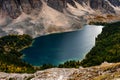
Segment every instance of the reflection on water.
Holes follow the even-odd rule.
[[[86,54],[87,53],[89,52],[91,48],[95,45],[95,37],[97,37],[97,35],[101,33],[102,29],[103,26],[86,25],[83,29],[77,31],[71,32],[61,33],[57,34],[53,34],[49,35],[36,38],[33,44],[33,46],[26,49],[22,51],[26,56],[25,55],[24,60],[32,64],[38,66],[36,65],[48,64],[48,63],[52,64],[57,65],[64,62],[68,60],[79,60],[83,59]]]

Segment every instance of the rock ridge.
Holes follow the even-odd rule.
[[[53,68],[40,71],[35,72],[34,74],[30,74],[24,73],[25,74],[12,73],[8,73],[0,72],[0,80],[12,80],[10,79],[15,80],[119,80],[120,78],[120,63],[109,63],[105,62],[98,66],[89,67],[85,68],[81,67],[77,68]]]

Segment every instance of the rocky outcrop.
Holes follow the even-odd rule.
[[[81,67],[76,69],[74,68],[56,68],[48,69],[41,71],[37,71],[36,73],[32,74],[25,74],[27,73],[23,74],[11,73],[10,74],[8,73],[0,72],[0,80],[119,80],[120,78],[119,79],[120,73],[120,63],[106,63],[106,62],[100,65],[101,66],[96,66],[85,68]]]

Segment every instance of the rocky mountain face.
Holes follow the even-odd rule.
[[[106,10],[106,13],[115,13],[114,9],[109,5],[112,4],[114,6],[120,6],[120,2],[119,0],[0,0],[0,7],[2,11],[7,13],[10,17],[15,18],[16,18],[21,15],[22,11],[23,12],[27,14],[29,14],[33,11],[31,10],[37,9],[38,9],[38,10],[42,8],[43,3],[42,2],[44,1],[48,6],[53,8],[59,11],[63,12],[63,9],[67,8],[67,4],[71,4],[70,5],[77,8],[76,3],[75,5],[75,1],[82,5],[85,4],[89,6],[89,7],[93,9],[97,9],[102,11],[104,9],[105,12]]]
[[[75,30],[80,28],[90,20],[88,19],[94,16],[110,14],[114,15],[118,15],[120,11],[119,7],[120,5],[120,1],[118,0],[0,0],[0,36],[2,36],[10,34],[28,34],[32,36],[33,37],[37,37],[41,35],[50,34],[48,33],[62,32]],[[108,19],[103,19],[106,20]]]
[[[59,68],[54,68],[41,71],[37,71],[36,73],[32,74],[25,74],[27,73],[23,74],[11,73],[12,74],[1,72],[0,75],[0,80],[120,80],[120,63],[106,63],[106,62],[100,65],[101,66],[97,66],[86,68],[81,68],[83,67],[77,68],[61,68],[63,69]]]
[[[20,16],[22,13],[23,12],[27,14],[30,14],[33,9],[40,9],[42,5],[42,2],[39,0],[0,0],[0,4],[1,12],[2,10],[4,14],[5,13],[14,19]]]
[[[110,3],[115,6],[120,6],[120,0],[109,0]]]

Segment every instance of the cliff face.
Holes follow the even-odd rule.
[[[1,12],[2,10],[4,14],[5,13],[9,15],[10,17],[15,18],[16,18],[21,15],[22,11],[23,12],[27,14],[32,13],[30,12],[34,9],[40,9],[42,5],[42,2],[39,0],[0,0],[0,4]]]
[[[0,0],[0,7],[2,10],[2,11],[7,13],[7,14],[13,18],[16,18],[21,15],[22,12],[29,14],[31,13],[33,9],[41,9],[42,5],[42,1],[46,2],[48,6],[49,6],[57,10],[62,12],[64,8],[65,9],[67,6],[67,4],[69,4],[77,8],[75,2],[75,1],[82,5],[82,4],[86,3],[84,4],[88,5],[93,9],[97,9],[102,11],[104,8],[104,10],[107,14],[108,11],[108,13],[112,12],[110,13],[115,13],[114,9],[108,4],[110,3],[114,6],[120,6],[120,1],[118,0],[113,1],[115,0]]]
[[[90,4],[91,8],[100,10],[104,13],[115,13],[115,12],[114,8],[110,6],[109,1],[105,0],[90,0]]]
[[[70,31],[75,30],[81,28],[81,25],[82,27],[84,23],[85,25],[89,19],[88,17],[93,16],[91,17],[104,14],[109,14],[118,15],[120,11],[119,6],[120,6],[120,2],[119,0],[113,1],[115,0],[0,0],[0,36],[3,36],[9,34],[28,34],[32,36],[33,37],[35,37],[46,34],[58,32]]]
[[[120,0],[108,0],[112,5],[116,6],[120,6]]]

